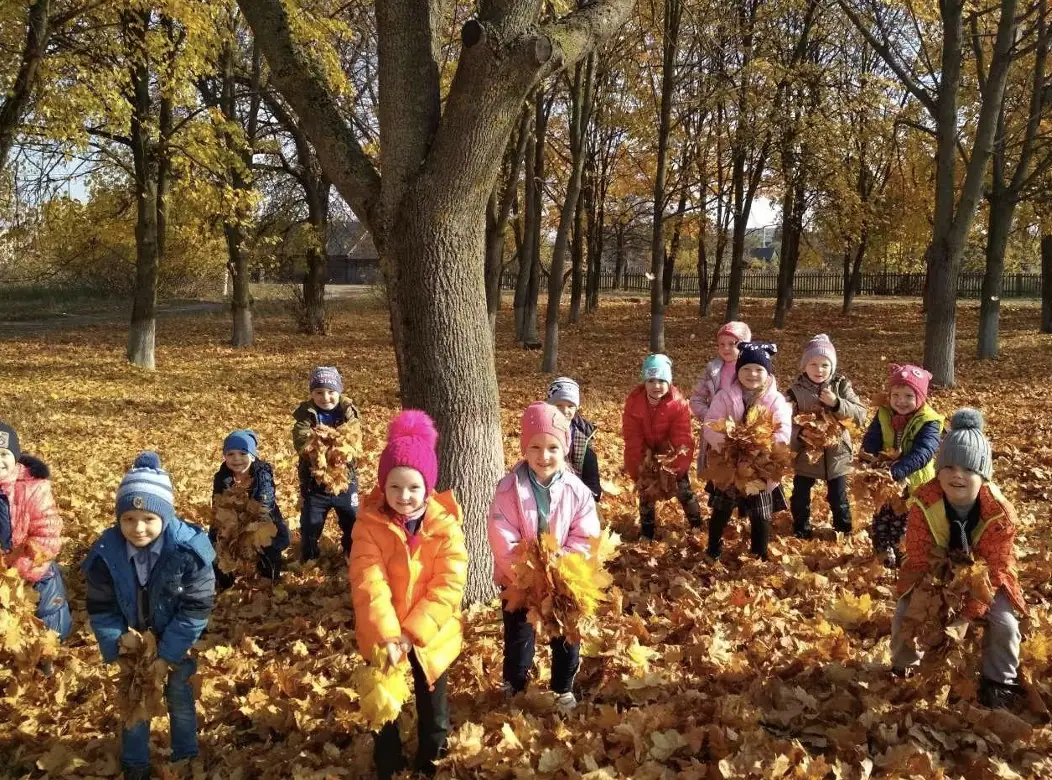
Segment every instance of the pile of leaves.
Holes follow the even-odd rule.
[[[839,445],[844,431],[854,434],[858,431],[851,418],[841,419],[825,408],[817,412],[801,413],[794,416],[793,421],[800,429],[798,435],[805,456],[809,463],[816,464],[822,459],[826,450]]]
[[[905,483],[897,481],[891,476],[890,467],[899,457],[899,451],[893,449],[884,451],[877,455],[861,452],[857,464],[850,477],[851,494],[855,501],[870,514],[874,513],[887,503],[896,514],[905,514],[907,510],[905,495]]]
[[[674,451],[658,452],[647,449],[640,467],[639,478],[636,483],[636,489],[642,499],[650,503],[655,503],[675,497],[677,493],[677,474],[672,464],[687,451],[684,447]]]
[[[269,513],[259,502],[251,498],[247,485],[236,485],[213,499],[211,527],[216,531],[215,548],[218,568],[225,573],[254,570],[259,551],[270,544],[278,530]]]
[[[165,715],[167,711],[164,698],[164,692],[169,670],[167,663],[158,657],[156,638],[150,630],[144,633],[131,629],[120,636],[118,662],[119,670],[117,703],[122,723],[127,729],[141,722]]]
[[[58,649],[58,635],[49,630],[35,614],[39,598],[37,593],[14,567],[0,566],[0,685],[32,672],[42,660],[50,660],[56,657]]]
[[[508,611],[527,609],[529,622],[546,638],[566,637],[570,642],[578,642],[589,629],[600,604],[609,598],[608,590],[614,579],[606,568],[607,562],[616,556],[620,537],[608,529],[591,540],[588,554],[575,551],[564,553],[554,534],[547,532],[528,542],[520,544],[517,550],[518,556],[513,568],[514,584],[505,590]]]
[[[333,494],[341,494],[350,487],[350,470],[355,460],[363,454],[361,426],[357,424],[349,423],[337,428],[324,425],[319,425],[312,429],[311,435],[304,449],[304,454],[310,463],[311,475],[320,484]]]
[[[743,495],[756,495],[766,490],[768,482],[779,482],[788,472],[793,461],[793,455],[788,445],[774,440],[773,436],[776,425],[771,411],[764,406],[755,405],[746,412],[744,420],[740,423],[727,419],[705,423],[714,430],[724,433],[726,437],[720,450],[710,449],[706,457],[706,467],[701,478],[711,481],[716,488],[725,491],[733,490]]]
[[[902,628],[909,635],[915,637],[920,648],[929,652],[928,658],[932,657],[931,651],[947,650],[964,639],[968,625],[962,616],[968,602],[973,599],[987,605],[993,601],[995,593],[990,581],[988,567],[984,561],[970,558],[958,559],[937,547],[931,554],[928,572],[919,579],[911,591],[909,605]]]
[[[361,715],[370,731],[379,731],[384,725],[397,719],[405,702],[409,698],[408,665],[405,661],[392,665],[383,647],[377,647],[370,662],[361,666],[354,672],[352,683],[358,695]]]

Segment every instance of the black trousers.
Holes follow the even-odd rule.
[[[688,520],[695,525],[700,525],[701,513],[699,502],[690,482],[689,475],[685,475],[677,480],[677,497]],[[639,504],[641,526],[653,528],[656,520],[656,504],[644,500],[641,496]]]
[[[523,609],[515,611],[502,610],[503,618],[504,651],[503,660],[503,679],[517,693],[525,689],[533,666],[536,643],[535,629],[527,619],[528,611]],[[580,644],[572,644],[562,637],[552,639],[549,643],[552,651],[552,671],[551,690],[558,694],[572,692],[573,682],[580,665]]]
[[[351,545],[351,534],[356,519],[359,500],[357,478],[355,478],[347,491],[338,495],[318,492],[307,492],[302,494],[302,503],[300,519],[301,541],[301,560],[305,561],[320,558],[320,540],[330,509],[335,511],[341,534],[341,546],[345,556],[349,556]]]
[[[771,519],[775,504],[774,492],[766,491],[752,496],[740,496],[735,493],[714,489],[709,502],[713,511],[709,521],[708,555],[718,559],[722,552],[722,539],[724,531],[730,520],[734,509],[738,508],[740,513],[748,516],[750,521],[751,552],[766,561],[771,527]]]
[[[413,770],[427,775],[435,775],[434,762],[444,754],[450,725],[447,695],[447,673],[443,673],[435,682],[434,689],[430,689],[425,675],[414,651],[410,651],[408,658],[411,665],[418,720],[418,750]],[[374,760],[378,777],[387,780],[408,767],[400,737],[397,721],[391,721],[374,735]]]
[[[794,532],[799,535],[809,533],[811,528],[811,493],[817,479],[796,474],[793,481],[793,490],[790,502],[790,507],[794,522]],[[849,533],[852,529],[851,509],[847,491],[847,476],[841,476],[827,481],[827,497],[832,516],[834,530]]]

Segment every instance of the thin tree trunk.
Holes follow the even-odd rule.
[[[709,312],[708,299],[708,269],[707,238],[706,234],[707,220],[703,211],[699,218],[697,253],[697,272],[699,283],[699,318],[706,318]]]
[[[999,356],[999,335],[1000,305],[1003,287],[1005,254],[1015,205],[1003,188],[995,183],[990,196],[985,265],[981,296],[978,338],[977,355],[980,360],[995,359]]]
[[[850,314],[860,284],[861,268],[868,245],[869,231],[868,227],[863,229],[859,244],[852,259],[851,251],[845,252],[844,263],[844,288],[842,313],[846,315]]]
[[[526,338],[527,304],[534,255],[533,248],[534,191],[536,187],[535,169],[536,145],[535,131],[530,131],[527,141],[525,156],[527,166],[524,184],[524,199],[525,207],[523,216],[522,245],[519,252],[516,284],[513,304],[515,325],[516,342],[522,344]]]
[[[627,227],[619,222],[615,227],[615,261],[613,285],[613,290],[618,290],[622,288],[624,271],[626,261],[625,246],[625,232]]]
[[[586,312],[590,313],[596,310],[599,305],[602,263],[604,220],[602,205],[596,195],[596,180],[594,174],[589,176],[590,185],[586,192],[586,225],[587,247],[586,300]]]
[[[302,286],[303,304],[300,326],[302,332],[313,335],[324,335],[329,331],[325,303],[325,291],[329,274],[327,249],[329,220],[330,192],[331,186],[329,180],[318,171],[308,172],[308,221],[311,229],[306,254],[306,270]],[[304,169],[309,171],[309,165]]]
[[[1040,333],[1052,333],[1052,232],[1047,232],[1042,235],[1040,246],[1041,250],[1041,312]]]
[[[584,290],[585,259],[587,238],[586,231],[586,210],[580,197],[576,206],[573,234],[571,245],[571,292],[568,324],[576,324],[580,320]]]
[[[50,0],[33,0],[28,7],[25,43],[22,50],[18,72],[0,107],[0,174],[4,171],[40,72],[40,65],[52,32],[49,22]]]
[[[524,109],[516,136],[510,142],[505,156],[503,180],[494,187],[487,205],[486,220],[486,251],[485,274],[488,318],[491,331],[496,339],[496,322],[501,300],[501,279],[504,267],[504,249],[511,210],[515,201],[523,160],[527,147],[529,111]]]

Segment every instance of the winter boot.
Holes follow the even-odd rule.
[[[653,506],[641,509],[640,516],[641,537],[650,540],[655,539],[656,527],[656,508]]]
[[[1023,692],[1022,687],[1016,683],[998,683],[982,675],[980,679],[979,692],[979,701],[982,705],[991,709],[1011,709]]]

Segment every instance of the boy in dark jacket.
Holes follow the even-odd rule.
[[[851,534],[853,526],[847,488],[847,477],[850,472],[853,452],[850,432],[844,429],[837,445],[826,448],[818,460],[812,462],[800,437],[801,428],[794,420],[791,442],[794,451],[798,451],[790,506],[794,522],[794,534],[799,538],[810,539],[812,535],[811,520],[811,492],[816,481],[821,479],[827,482],[827,496],[835,531]],[[837,358],[834,346],[825,334],[818,334],[805,346],[801,360],[801,373],[785,393],[793,409],[794,417],[801,413],[820,413],[825,409],[839,420],[850,420],[860,427],[865,423],[866,410],[846,377],[837,373]]]
[[[336,367],[316,367],[310,377],[310,399],[299,406],[293,414],[295,422],[292,433],[294,447],[300,456],[299,471],[302,503],[300,520],[301,536],[301,560],[306,561],[320,558],[320,540],[330,508],[335,511],[341,532],[341,544],[345,558],[350,554],[351,535],[359,504],[358,482],[355,466],[349,465],[349,488],[336,496],[313,478],[308,460],[304,453],[313,429],[320,425],[336,428],[347,424],[359,426],[359,413],[349,398],[343,395],[343,380]]]
[[[570,423],[571,440],[567,460],[572,470],[585,484],[591,492],[596,502],[600,501],[603,492],[601,488],[598,461],[592,442],[596,432],[596,426],[584,418],[580,413],[580,387],[576,381],[568,377],[558,377],[549,387],[547,401],[561,410]]]
[[[889,469],[892,479],[905,483],[907,496],[936,476],[934,460],[939,445],[945,419],[926,403],[931,374],[919,366],[889,364],[888,404],[879,408],[864,436],[861,447],[863,452],[874,455],[893,450],[899,454]],[[890,504],[886,504],[874,515],[871,533],[875,554],[883,557],[887,567],[896,568],[901,561],[899,545],[906,529],[907,513],[897,513]]]
[[[290,537],[289,530],[277,502],[273,471],[270,464],[258,459],[258,441],[254,431],[246,429],[232,431],[223,443],[224,462],[214,476],[213,485],[213,499],[238,486],[248,486],[249,497],[259,503],[277,528],[277,533],[269,545],[260,550],[257,565],[258,574],[278,582],[282,569],[282,553],[289,545]],[[235,579],[233,573],[222,572],[217,567],[215,571],[217,587],[222,590],[231,587]],[[209,539],[214,545],[216,541],[216,532],[214,528],[209,530]]]
[[[102,533],[81,565],[87,581],[86,608],[105,664],[119,661],[119,638],[130,629],[153,632],[157,638],[157,663],[167,669],[165,693],[170,717],[172,762],[198,756],[197,725],[193,688],[189,680],[196,670],[196,662],[187,654],[205,629],[214,606],[215,583],[212,565],[216,555],[203,529],[175,517],[171,480],[155,452],[142,452],[119,486],[116,498],[117,523]],[[143,721],[120,732],[120,754],[125,779],[137,780],[150,777],[150,721]]]

